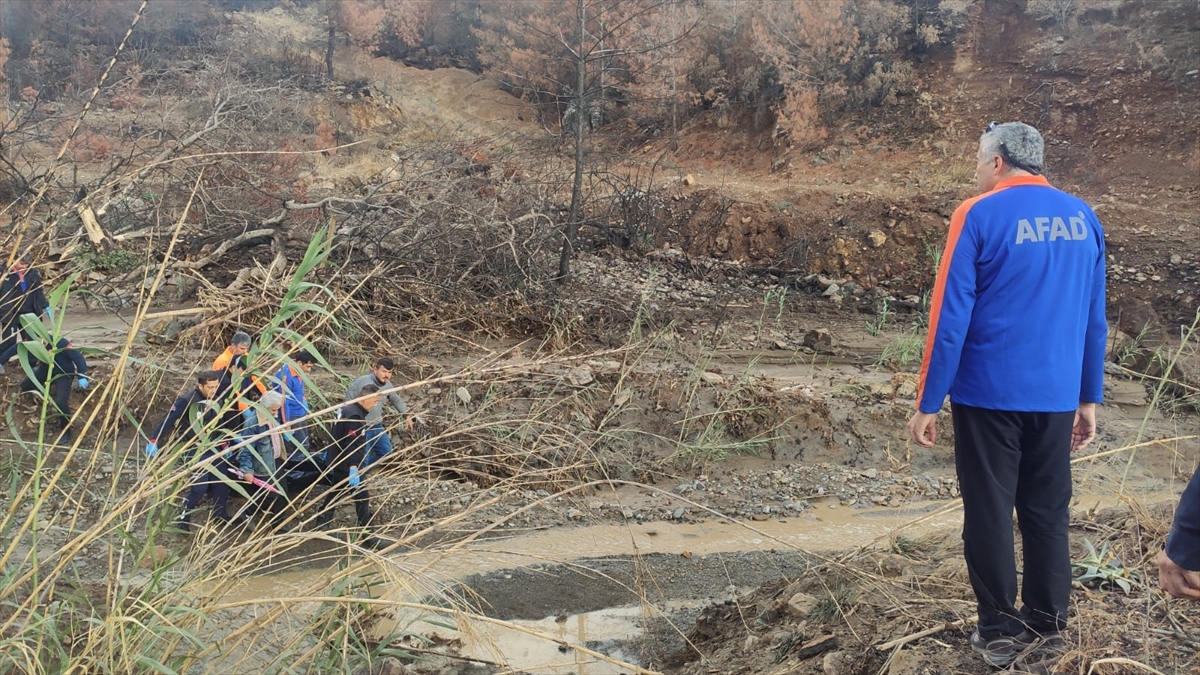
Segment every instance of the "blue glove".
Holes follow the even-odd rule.
[[[50,307],[46,307],[44,311],[46,316],[49,320],[53,321],[53,313],[51,308]]]
[[[349,474],[348,483],[350,486],[356,488],[360,486],[361,480],[358,471],[356,467],[352,467]]]
[[[158,454],[159,448],[157,443],[152,441],[147,446],[145,450],[147,457],[154,458]]]
[[[88,389],[89,385],[89,380],[85,377],[80,377],[77,381],[79,388],[84,390]]]

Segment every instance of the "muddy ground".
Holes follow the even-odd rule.
[[[1072,547],[1076,561],[1089,543],[1110,545],[1118,565],[1139,575],[1134,591],[1079,586],[1065,658],[1043,668],[1078,673],[1105,659],[1128,658],[1169,674],[1195,671],[1200,647],[1199,610],[1163,600],[1150,561],[1161,546],[1171,504],[1200,459],[1196,433],[1197,350],[1178,338],[1195,317],[1200,284],[1196,68],[1164,56],[1195,37],[1196,15],[1177,4],[1099,2],[1076,32],[1063,36],[1009,3],[984,2],[953,51],[929,55],[917,72],[930,111],[918,116],[874,110],[844,122],[834,143],[817,151],[786,147],[716,115],[702,116],[675,139],[649,139],[610,169],[635,174],[653,160],[669,168],[638,226],[615,222],[585,228],[572,280],[538,308],[511,297],[465,309],[462,324],[413,317],[384,327],[387,346],[322,335],[333,369],[315,374],[332,401],[378,351],[398,356],[407,399],[431,424],[411,435],[393,421],[399,451],[372,476],[381,534],[402,543],[378,559],[301,525],[287,554],[262,561],[245,597],[271,598],[321,583],[327,571],[365,559],[422,587],[377,591],[441,603],[450,590],[484,615],[548,635],[549,640],[513,631],[471,636],[487,623],[463,619],[456,630],[424,623],[402,643],[418,660],[374,665],[379,673],[629,672],[570,649],[568,642],[672,675],[723,673],[926,674],[987,672],[966,647],[973,605],[961,561],[949,424],[933,452],[909,446],[902,433],[914,397],[928,291],[952,208],[972,193],[970,169],[978,132],[990,119],[1034,121],[1047,132],[1050,179],[1093,203],[1107,231],[1112,336],[1097,454],[1156,439],[1167,440],[1076,464]],[[546,153],[546,144],[521,144],[543,132],[499,86],[459,69],[421,70],[339,49],[338,70],[373,82],[371,100],[314,95],[313,114],[368,142],[305,168],[296,185],[317,194],[365,189],[359,178],[384,171],[392,143],[424,142],[445,133],[485,154],[515,144],[511,165],[479,177],[481,191],[497,191]],[[208,336],[175,345],[179,324],[155,320],[135,342],[134,382],[114,446],[95,447],[87,433],[69,461],[72,499],[50,505],[60,519],[40,532],[39,548],[56,551],[140,481],[144,469],[137,426],[154,423],[194,369],[220,348]],[[78,344],[94,348],[94,386],[110,380],[140,286],[117,289],[106,275],[89,274],[81,284],[94,296],[72,305],[64,327]],[[195,536],[170,535],[158,544],[183,569],[218,567],[230,551],[250,550],[258,534],[204,528]],[[95,542],[69,562],[83,584],[103,584],[119,545]],[[14,414],[3,422],[28,440],[37,402],[14,395],[19,378],[12,367],[2,386]],[[282,10],[247,18],[267,35],[305,34],[311,27]],[[252,246],[205,274],[222,285],[269,255]],[[179,274],[156,312],[193,308],[198,281]],[[215,644],[254,612],[243,609],[215,616],[210,637]],[[0,458],[31,472],[27,447],[6,442]],[[898,649],[877,650],[885,642],[949,624]],[[1099,664],[1096,672],[1130,672],[1119,661]],[[284,250],[294,258],[305,241],[299,231]],[[1175,356],[1174,383],[1156,379]],[[212,660],[207,670],[220,673],[231,661]],[[353,518],[343,509],[336,524],[349,529]],[[88,487],[112,481],[110,494]]]

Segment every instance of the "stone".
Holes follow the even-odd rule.
[[[683,507],[679,507],[674,510],[673,514],[673,518],[677,520],[681,520],[687,511]]]
[[[719,374],[712,372],[706,371],[701,374],[701,378],[707,383],[715,385],[719,385],[725,383],[725,378]]]
[[[803,342],[804,346],[808,347],[816,351],[827,351],[832,349],[832,337],[829,331],[825,329],[814,329],[807,332]]]
[[[799,618],[805,617],[815,608],[819,601],[817,598],[806,593],[798,592],[791,597],[787,603],[788,612],[793,616]]]
[[[873,248],[878,248],[884,245],[887,240],[887,235],[883,232],[879,230],[872,230],[868,236],[868,240]]]
[[[844,651],[834,651],[826,654],[823,659],[822,664],[822,673],[825,675],[849,675],[854,672],[855,659],[851,653]]]
[[[1180,265],[1182,262],[1182,257],[1178,254],[1173,254],[1170,259],[1170,263],[1173,265]]]
[[[761,640],[760,636],[751,635],[747,635],[742,647],[743,653],[750,653],[755,649]]]
[[[918,675],[922,672],[924,659],[921,656],[910,650],[901,650],[891,655],[890,664],[887,671],[887,675]]]
[[[838,284],[834,283],[829,286],[825,290],[822,295],[825,297],[831,297],[840,294],[840,288]]]
[[[682,182],[685,187],[690,187],[694,185],[696,181],[693,175],[689,173],[683,177]]]
[[[590,370],[582,367],[575,367],[568,370],[568,381],[575,386],[583,386],[589,384],[595,380]]]

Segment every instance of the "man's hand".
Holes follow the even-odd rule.
[[[918,411],[912,417],[906,426],[910,440],[920,446],[927,448],[932,448],[936,440],[936,413],[932,414],[924,413]]]
[[[411,433],[414,429],[414,417],[410,415],[405,417],[404,423],[407,432]]]
[[[1094,440],[1096,435],[1096,403],[1081,403],[1076,411],[1071,442],[1071,451],[1076,452],[1082,450]]]
[[[361,479],[357,467],[350,467],[348,479],[348,483],[350,487],[354,488],[358,488],[361,482]]]
[[[254,484],[254,473],[247,471],[243,473],[243,478],[246,483],[250,484]]]
[[[1159,569],[1159,587],[1174,597],[1184,599],[1200,600],[1200,572],[1184,570],[1167,556],[1166,551],[1161,551],[1157,558],[1157,562]]]

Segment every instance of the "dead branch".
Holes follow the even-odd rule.
[[[269,236],[273,237],[278,233],[273,229],[257,229],[246,232],[223,243],[208,255],[193,261],[176,261],[170,265],[168,269],[183,269],[196,270],[207,266],[217,261],[229,251],[242,245],[251,240]]]
[[[950,622],[946,622],[922,631],[886,642],[877,646],[878,651],[889,651],[895,648],[928,636],[944,631],[962,627],[968,623],[974,621],[975,617]]]

